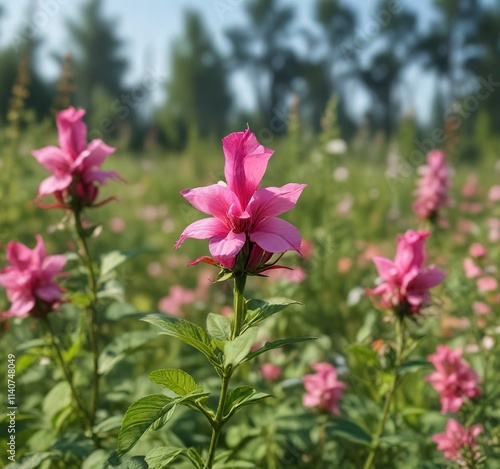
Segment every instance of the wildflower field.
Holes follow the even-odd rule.
[[[497,111],[500,14],[489,2],[426,2],[414,7],[395,1],[369,2],[375,16],[370,20],[354,2],[306,0],[317,16],[309,18],[308,55],[301,52],[300,3],[273,0],[215,1],[184,14],[184,35],[172,45],[168,78],[156,68],[141,71],[141,83],[128,88],[122,79],[128,62],[121,55],[114,21],[101,17],[103,1],[82,0],[79,20],[71,21],[72,7],[59,0],[33,2],[31,35],[25,25],[6,49],[0,41],[0,355],[0,467],[8,469],[457,469],[500,469],[500,160]],[[60,78],[52,83],[39,75],[34,52],[49,31],[37,18],[54,25],[68,10],[69,52],[53,54]],[[137,11],[132,33],[146,36],[154,30],[155,12]],[[231,47],[217,49],[213,22],[205,28],[200,11],[210,23],[218,15]],[[181,7],[158,3],[158,12],[176,15]],[[430,18],[448,31],[419,29]],[[429,69],[435,70],[434,96],[427,89]],[[165,87],[166,102],[159,105],[158,86]]]

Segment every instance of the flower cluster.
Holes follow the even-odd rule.
[[[394,261],[377,256],[372,259],[383,282],[374,289],[368,289],[366,293],[379,298],[379,304],[382,308],[392,310],[401,315],[409,313],[418,313],[430,300],[429,289],[439,285],[443,280],[446,274],[441,270],[432,266],[425,268],[424,263],[426,259],[425,240],[430,234],[429,232],[408,230],[404,235],[399,236],[396,255]]]
[[[414,211],[419,218],[424,219],[435,220],[441,208],[445,206],[448,202],[449,170],[445,160],[445,153],[439,150],[435,150],[428,153],[427,158],[427,164],[419,168],[419,172],[421,177],[417,184],[416,196],[417,198],[413,206]]]
[[[202,257],[193,262],[212,263],[226,269],[244,271],[248,273],[259,273],[269,267],[268,263],[274,253],[283,253],[289,250],[300,252],[301,236],[295,226],[277,217],[293,208],[304,188],[304,184],[289,183],[282,187],[258,188],[273,151],[260,145],[254,134],[248,130],[233,133],[224,138],[222,142],[225,159],[225,176],[227,184],[223,182],[205,187],[184,190],[180,193],[197,209],[212,216],[195,222],[187,226],[174,246],[178,248],[186,238],[209,239],[209,250],[214,258]]]
[[[338,404],[346,388],[345,383],[337,380],[337,370],[330,364],[325,362],[321,362],[311,366],[317,373],[303,376],[303,381],[306,393],[303,397],[303,405],[307,407],[318,407],[327,411],[333,414],[339,414],[340,410]]]
[[[438,445],[437,449],[443,452],[445,458],[462,464],[467,459],[475,460],[479,458],[480,452],[476,450],[478,445],[476,439],[477,436],[482,433],[483,429],[482,425],[476,424],[469,428],[464,427],[454,419],[448,420],[445,432],[434,435],[431,439]]]
[[[440,345],[437,349],[437,353],[429,356],[428,359],[435,367],[436,371],[426,377],[426,380],[431,383],[435,390],[440,394],[441,410],[442,413],[451,412],[457,412],[465,401],[479,396],[481,393],[478,383],[478,377],[476,373],[462,358],[462,352],[459,350],[453,350],[446,346]]]
[[[95,206],[98,195],[98,188],[95,183],[103,184],[107,179],[119,179],[118,173],[111,171],[102,171],[101,167],[107,157],[116,150],[97,138],[87,144],[87,126],[82,120],[86,110],[71,107],[57,114],[57,123],[60,147],[48,146],[32,152],[34,156],[52,174],[39,185],[38,198],[53,194],[58,203],[48,207],[79,208],[87,206]],[[110,199],[97,203],[101,205]]]
[[[66,262],[65,256],[61,255],[46,256],[45,246],[42,238],[38,234],[36,247],[31,249],[19,242],[10,242],[7,248],[7,259],[10,265],[0,270],[0,283],[6,290],[8,299],[11,303],[10,309],[0,314],[0,317],[24,317],[30,315],[38,317],[44,316],[58,307],[61,300],[61,288],[53,278],[59,275]]]

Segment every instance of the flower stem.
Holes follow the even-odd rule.
[[[390,406],[396,390],[400,382],[399,370],[403,353],[404,343],[403,317],[398,316],[396,319],[396,349],[395,370],[391,382],[390,387],[385,400],[382,416],[375,434],[374,437],[374,442],[371,448],[367,459],[364,466],[364,469],[371,469],[373,466],[378,448],[380,444],[380,438],[382,435],[385,425],[386,420],[389,414]]]
[[[51,339],[52,346],[55,351],[61,369],[67,382],[69,384],[72,395],[77,407],[77,410],[81,417],[84,421],[93,439],[95,439],[89,414],[88,413],[82,403],[74,386],[71,372],[67,366],[62,355],[59,345],[59,341],[55,335],[52,326],[48,317],[44,315],[43,321]]]
[[[93,382],[90,407],[90,421],[93,426],[95,419],[98,406],[98,401],[100,374],[98,368],[99,351],[98,340],[97,307],[97,281],[93,265],[93,261],[90,253],[86,239],[86,234],[82,224],[81,212],[78,208],[73,211],[75,225],[80,251],[80,257],[86,269],[90,290],[91,296],[88,307],[89,319],[90,319],[89,336],[90,343],[93,359]]]
[[[222,429],[226,422],[224,418],[224,414],[231,376],[233,371],[230,365],[222,375],[221,389],[217,409],[215,416],[210,445],[206,462],[204,468],[207,469],[212,469],[213,464],[218,443]],[[232,340],[239,336],[245,319],[246,308],[245,305],[244,292],[246,281],[246,275],[234,278],[234,316],[233,329],[231,335]]]

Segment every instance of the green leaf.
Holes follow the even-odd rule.
[[[4,469],[35,469],[39,468],[42,462],[50,458],[55,458],[61,455],[60,454],[52,451],[53,452],[46,452],[38,453],[30,455],[23,457],[21,461],[12,463],[7,465]]]
[[[433,368],[432,364],[426,360],[418,359],[410,360],[400,365],[397,372],[401,374],[405,373],[418,371],[423,370],[428,370]]]
[[[197,385],[193,377],[183,370],[177,369],[161,369],[153,371],[149,374],[149,378],[156,384],[161,385],[171,390],[181,396],[185,396],[194,391],[201,390],[201,387]]]
[[[230,325],[228,319],[224,316],[216,314],[209,313],[207,319],[207,330],[211,337],[217,340],[222,341],[226,341],[230,339],[231,331]]]
[[[257,299],[251,299],[247,301],[247,314],[246,318],[247,324],[253,326],[258,324],[273,315],[281,311],[291,305],[298,304],[302,304],[295,301],[290,301],[286,299],[277,298],[269,301],[269,302]]]
[[[66,408],[71,406],[71,390],[69,384],[65,381],[61,381],[54,386],[45,397],[42,404],[43,414],[48,420],[52,420],[59,412]]]
[[[110,343],[104,347],[99,357],[99,374],[104,375],[110,372],[116,364],[122,360],[127,356],[138,350],[146,348],[145,345],[155,337],[150,331],[136,331],[123,333],[118,336]]]
[[[283,347],[290,344],[304,342],[304,341],[315,340],[318,338],[314,337],[296,337],[294,338],[283,339],[271,342],[267,342],[264,346],[257,350],[248,354],[242,362],[246,362],[270,350]]]
[[[125,262],[132,257],[140,253],[144,252],[144,249],[136,249],[138,250],[126,251],[118,251],[120,250],[111,251],[102,256],[101,255],[101,259],[99,281],[101,283],[106,281],[112,277],[112,272],[119,266]]]
[[[185,448],[169,447],[158,447],[149,452],[146,456],[145,460],[147,463],[149,469],[163,469],[168,467],[168,465],[184,452],[185,452]]]
[[[204,462],[201,456],[196,449],[192,448],[189,448],[186,453],[186,455],[191,462],[192,462],[196,469],[203,469],[205,466]]]
[[[370,447],[372,444],[372,436],[368,433],[361,427],[355,423],[349,420],[344,419],[336,418],[332,425],[328,426],[326,430],[329,436],[333,438],[337,436],[346,439],[355,443],[361,444]]]
[[[253,388],[249,386],[239,386],[239,387],[232,389],[228,394],[225,406],[224,414],[226,419],[232,415],[241,408],[245,406],[250,405],[264,399],[273,396],[266,393],[258,392]]]
[[[257,332],[257,328],[247,329],[243,334],[231,341],[226,342],[224,348],[224,362],[225,366],[231,365],[236,366],[245,358],[250,351],[252,346],[255,342]]]
[[[120,456],[130,451],[140,438],[149,430],[156,430],[161,427],[172,417],[175,407],[176,401],[173,399],[162,394],[157,394],[144,397],[133,403],[128,409],[124,417],[118,438],[118,445],[117,450]]]
[[[213,469],[256,469],[257,467],[255,464],[247,461],[243,461],[239,460],[237,461],[232,461],[224,463],[216,464],[213,467]]]
[[[149,315],[142,320],[159,327],[162,331],[161,334],[163,334],[174,337],[195,348],[204,354],[215,367],[220,367],[221,363],[218,357],[215,353],[216,346],[208,334],[199,326],[183,319],[169,317],[156,315]]]

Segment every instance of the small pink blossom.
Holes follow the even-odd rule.
[[[488,235],[488,239],[491,243],[495,243],[499,241],[500,241],[500,219],[496,218],[489,218],[487,222],[489,230]]]
[[[461,189],[461,194],[465,197],[472,197],[476,195],[478,191],[478,181],[477,176],[473,175],[470,175],[464,184]]]
[[[7,249],[7,259],[10,265],[0,270],[0,283],[6,290],[8,299],[11,303],[10,309],[0,314],[0,317],[8,317],[43,316],[57,308],[61,302],[61,288],[53,278],[59,275],[66,261],[65,256],[61,255],[46,256],[44,242],[40,235],[37,235],[37,243],[34,249],[30,249],[26,246],[18,242],[9,242]]]
[[[301,268],[295,268],[294,270],[290,269],[270,270],[264,274],[272,280],[277,281],[283,281],[291,283],[295,283],[298,284],[303,282],[306,278],[307,274],[305,270]]]
[[[246,269],[249,257],[255,265],[256,259],[263,264],[252,266],[257,269],[271,258],[273,253],[283,253],[290,250],[300,251],[301,236],[295,226],[277,217],[293,208],[306,185],[293,183],[280,187],[258,188],[273,151],[260,145],[254,134],[248,129],[244,132],[234,132],[223,139],[223,148],[225,156],[225,175],[227,183],[221,183],[199,188],[182,190],[181,194],[197,209],[212,216],[192,223],[184,230],[174,247],[178,248],[186,238],[209,239],[209,249],[215,262],[228,269],[234,268],[238,254],[244,250],[245,257],[240,268]],[[194,262],[209,262],[209,258],[203,257]],[[255,253],[254,247],[261,251]]]
[[[469,254],[473,257],[479,258],[483,258],[487,256],[488,252],[486,248],[481,244],[476,242],[471,245],[469,249]]]
[[[126,224],[122,217],[113,217],[110,221],[110,228],[112,232],[116,233],[120,233],[124,231],[126,227]]]
[[[474,278],[479,276],[483,274],[483,269],[474,262],[471,258],[468,257],[463,259],[463,266],[464,272],[467,278]]]
[[[469,458],[476,459],[480,458],[480,452],[476,450],[477,445],[476,437],[483,432],[483,427],[479,424],[474,425],[468,429],[454,419],[450,419],[447,423],[445,432],[434,435],[432,439],[437,445],[437,449],[444,453],[444,458],[461,463],[465,463],[464,456],[467,453]]]
[[[108,146],[100,138],[87,143],[87,125],[82,121],[86,110],[71,107],[57,114],[57,123],[60,147],[50,146],[31,152],[39,163],[53,174],[46,179],[39,185],[38,198],[53,194],[58,202],[55,206],[65,208],[75,208],[75,203],[80,207],[95,205],[98,195],[98,188],[96,184],[101,184],[110,179],[119,179],[118,173],[100,170],[102,165],[107,157],[116,150]],[[108,199],[98,204],[105,203]]]
[[[179,317],[183,316],[182,306],[193,303],[196,299],[193,291],[185,288],[179,285],[175,285],[169,288],[169,295],[161,299],[159,303],[159,309],[164,312],[173,316]]]
[[[382,281],[376,289],[367,289],[368,294],[379,298],[379,304],[382,308],[395,310],[399,313],[418,313],[430,300],[429,290],[442,282],[445,276],[445,272],[433,266],[427,267],[423,266],[426,259],[426,254],[424,244],[426,238],[431,234],[428,232],[408,230],[404,235],[398,237],[397,251],[394,261],[381,257],[372,257]]]
[[[488,194],[488,198],[490,202],[496,202],[500,201],[500,185],[495,185],[491,187]]]
[[[490,276],[486,276],[478,279],[477,280],[477,287],[480,292],[485,293],[497,290],[498,288],[498,283],[496,279],[494,277]]]
[[[479,315],[483,315],[490,314],[491,312],[491,308],[487,303],[479,301],[475,301],[474,303],[473,301],[473,309],[475,314]]]
[[[476,373],[462,358],[462,352],[459,350],[453,350],[446,346],[439,345],[435,354],[428,356],[428,360],[435,366],[436,371],[432,373],[425,378],[434,388],[440,394],[441,410],[443,414],[447,412],[457,412],[464,402],[480,395],[481,391],[478,385],[478,377]]]
[[[449,169],[446,163],[444,151],[435,150],[428,153],[427,158],[427,164],[419,168],[419,172],[421,177],[417,184],[417,189],[415,193],[417,197],[415,202],[413,208],[417,216],[422,219],[436,219],[440,209],[448,204]]]
[[[307,407],[318,407],[334,414],[339,414],[340,410],[338,404],[346,388],[345,383],[337,380],[337,370],[330,364],[325,362],[321,362],[311,366],[317,373],[303,376],[303,380],[306,393],[303,397],[303,405]]]
[[[302,239],[301,245],[300,248],[300,252],[302,256],[303,259],[308,259],[312,257],[314,253],[314,245],[312,241],[307,239]]]
[[[264,379],[268,381],[275,381],[281,377],[282,371],[281,367],[278,366],[271,363],[264,363],[261,367],[261,373]]]

